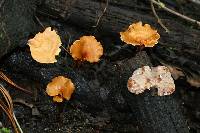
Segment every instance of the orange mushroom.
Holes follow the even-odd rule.
[[[131,24],[127,30],[123,32],[120,32],[121,38],[121,40],[128,44],[135,45],[133,46],[140,45],[144,45],[146,47],[152,47],[156,44],[158,43],[158,38],[159,40],[160,36],[157,32],[157,30],[152,29],[150,25],[149,24],[145,24],[143,27],[142,22],[138,22],[136,23]]]
[[[47,27],[44,32],[36,34],[34,38],[28,40],[28,44],[30,48],[31,54],[34,60],[41,63],[53,63],[57,61],[55,57],[55,56],[60,54],[58,53],[62,50],[59,48],[61,45],[61,40],[59,36],[56,32],[55,30],[51,30],[51,27]]]
[[[87,61],[91,63],[96,62],[97,62],[101,59],[100,58],[103,54],[103,48],[100,42],[97,41],[94,36],[83,36],[79,39],[81,40],[77,40],[71,45],[70,50],[70,52],[72,56],[75,60]]]
[[[63,98],[67,100],[70,100],[71,96],[73,93],[75,89],[74,85],[71,80],[71,79],[66,78],[62,76],[59,76],[54,78],[53,77],[52,82],[50,82],[47,86],[46,91],[49,96],[53,96],[53,101],[58,102],[62,102],[63,100]]]

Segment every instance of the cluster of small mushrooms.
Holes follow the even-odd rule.
[[[168,95],[174,92],[175,88],[174,82],[169,71],[167,67],[160,66],[153,68],[148,67],[150,66],[144,66],[144,67],[137,69],[130,78],[127,85],[129,91],[136,94],[142,93],[145,90],[154,87],[158,88],[158,96]],[[56,57],[61,51],[60,47],[62,43],[60,37],[55,30],[52,30],[51,27],[47,27],[44,32],[36,34],[34,38],[28,40],[28,44],[30,47],[31,54],[33,59],[40,63],[53,63],[57,62]],[[157,44],[160,37],[156,30],[152,29],[149,24],[142,25],[142,22],[138,22],[130,25],[126,31],[120,32],[121,40],[127,44],[130,44],[134,46],[139,45],[139,46],[152,47]],[[91,63],[95,63],[99,61],[101,56],[103,55],[103,48],[100,42],[97,41],[94,36],[83,36],[78,40],[74,41],[70,48],[70,53],[74,60],[83,61],[87,61]],[[73,82],[69,79],[63,76],[59,76],[54,78],[53,77],[52,82],[47,85],[46,91],[48,95],[53,97],[53,101],[62,103],[63,99],[69,100],[75,89]]]

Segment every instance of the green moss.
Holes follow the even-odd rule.
[[[6,128],[1,128],[0,131],[0,133],[11,133],[10,129]]]

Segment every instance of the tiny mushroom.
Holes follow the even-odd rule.
[[[54,78],[53,77],[52,82],[50,82],[47,86],[46,91],[49,96],[53,96],[53,101],[58,102],[62,102],[63,100],[63,98],[67,100],[70,100],[71,96],[73,93],[75,89],[74,85],[71,80],[71,79],[66,78],[62,76],[59,76]]]
[[[144,45],[146,47],[152,47],[156,44],[158,43],[158,38],[159,40],[160,36],[157,32],[157,30],[152,29],[150,25],[149,24],[145,24],[143,27],[142,22],[136,22],[138,23],[134,23],[130,25],[126,31],[122,32],[120,32],[121,38],[121,40],[128,44],[130,44],[134,46],[139,45]]]
[[[97,41],[94,36],[83,36],[79,39],[81,40],[77,40],[71,45],[70,50],[70,52],[72,56],[75,60],[86,61],[90,62],[91,63],[97,62],[101,59],[100,58],[103,54],[103,48],[100,42]]]
[[[158,95],[161,96],[168,95],[172,94],[175,90],[175,86],[174,81],[168,68],[164,66],[151,67],[151,68],[148,66],[144,66],[144,67],[136,69],[133,74],[129,79],[127,85],[129,91],[132,93],[138,94],[143,92],[147,89],[149,89],[149,90],[153,87],[157,88],[158,90]]]
[[[28,40],[28,44],[30,48],[31,54],[34,60],[41,63],[53,63],[57,61],[55,57],[55,56],[60,54],[58,53],[62,50],[59,48],[61,45],[61,40],[59,36],[56,32],[55,30],[51,30],[51,27],[47,27],[44,32],[36,34],[34,38]]]

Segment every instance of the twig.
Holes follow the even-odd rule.
[[[62,45],[60,46],[69,54],[70,54],[68,50]]]
[[[159,17],[156,12],[153,4],[152,0],[150,1],[151,7],[151,8],[155,17],[156,17],[158,22],[163,29],[167,32],[169,32],[168,28],[164,25]]]
[[[109,0],[106,0],[106,4],[102,14],[101,14],[97,20],[96,25],[92,26],[92,27],[96,28],[98,25],[101,19],[105,13],[107,9],[109,2]]]
[[[45,29],[45,27],[38,17],[35,15],[34,15],[36,19],[43,29]]]
[[[196,4],[200,4],[200,0],[188,0]]]
[[[22,130],[20,125],[19,124],[17,119],[13,111],[13,117],[17,126],[20,133],[23,133],[23,130]]]
[[[200,21],[198,21],[189,17],[188,17],[173,10],[165,6],[162,2],[158,2],[155,0],[150,0],[154,3],[153,4],[159,5],[158,6],[167,11],[177,16],[181,17],[181,18],[193,23],[198,24],[196,25],[200,26]]]

